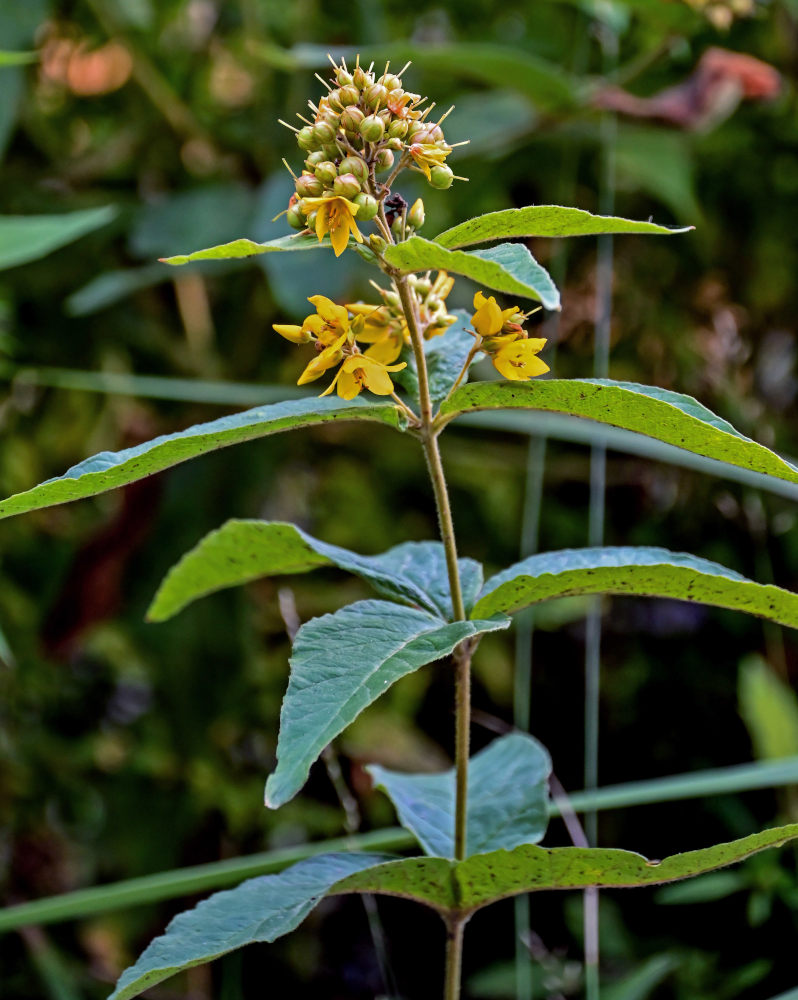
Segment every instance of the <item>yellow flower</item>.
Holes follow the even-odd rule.
[[[320,242],[328,231],[336,257],[340,256],[347,247],[350,230],[358,242],[363,242],[363,238],[356,225],[355,219],[360,207],[353,202],[341,196],[324,196],[303,198],[301,203],[303,214],[309,215],[316,210],[316,233]]]
[[[492,296],[486,299],[482,292],[477,292],[474,297],[474,304],[475,312],[472,318],[472,326],[483,338],[492,337],[499,333],[513,317],[526,318],[524,314],[514,306],[504,310],[499,309],[496,299]],[[520,325],[516,323],[517,329],[521,332]]]
[[[334,303],[323,295],[314,295],[308,299],[316,308],[317,312],[306,317],[301,326],[286,324],[273,324],[274,330],[293,343],[302,344],[317,340],[327,347],[343,333],[349,331],[349,319],[347,309]]]
[[[431,167],[444,164],[446,158],[453,149],[445,143],[440,141],[433,143],[412,143],[409,149],[410,155],[426,176],[428,181],[431,180]]]
[[[536,356],[546,343],[546,339],[538,338],[517,339],[510,343],[506,344],[490,356],[493,365],[507,380],[520,381],[525,381],[549,371],[549,366]]]
[[[372,345],[364,354],[385,364],[390,364],[397,359],[405,343],[409,341],[409,334],[405,323],[389,313],[386,307],[362,303],[347,304],[347,309],[358,317],[363,317],[363,327],[356,332],[355,339],[362,343],[368,343]]]
[[[387,365],[367,354],[359,354],[346,357],[332,383],[321,395],[328,395],[336,387],[339,397],[348,400],[353,399],[365,388],[377,395],[389,395],[393,393],[394,387],[389,373],[399,371],[405,368],[407,364]]]
[[[317,354],[306,367],[297,381],[297,385],[302,385],[317,379],[325,372],[339,363],[343,357],[343,347],[349,334],[343,333],[340,337]]]

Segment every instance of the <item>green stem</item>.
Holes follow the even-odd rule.
[[[453,919],[447,923],[446,972],[444,992],[444,1000],[459,1000],[461,988],[461,976],[464,928],[466,920],[460,919]]]

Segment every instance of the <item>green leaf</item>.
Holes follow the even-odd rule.
[[[530,845],[473,856],[460,863],[441,858],[408,859],[388,862],[348,877],[331,888],[331,894],[349,892],[376,892],[415,900],[442,913],[457,913],[464,916],[501,899],[522,893],[556,889],[611,888],[631,888],[672,882],[728,866],[770,847],[778,847],[798,838],[798,823],[763,831],[738,840],[653,861],[635,853],[616,849],[567,847],[563,848],[546,848]]]
[[[756,615],[777,623],[798,628],[798,595],[774,586],[758,584],[716,563],[687,554],[651,547],[604,547],[556,551],[532,556],[489,578],[471,613],[479,618],[501,613],[511,613],[544,600],[576,594],[594,594],[601,593],[670,598],[697,602]]]
[[[653,956],[644,962],[637,968],[622,979],[607,986],[602,985],[601,996],[603,1000],[644,1000],[681,964],[679,959],[676,955],[665,954]]]
[[[471,759],[469,771],[467,842],[468,856],[498,849],[510,849],[525,843],[537,843],[544,835],[548,822],[548,778],[551,772],[551,760],[545,748],[531,736],[518,732],[501,737]],[[454,858],[455,769],[439,774],[400,774],[372,764],[368,769],[376,786],[384,790],[394,804],[403,827],[410,829],[427,855]]]
[[[34,62],[38,59],[38,54],[34,51],[0,51],[0,68],[24,65]]]
[[[438,269],[465,276],[483,287],[540,301],[548,309],[560,309],[559,293],[547,271],[534,259],[526,247],[519,243],[507,243],[485,250],[467,252],[447,249],[432,241],[413,234],[407,241],[388,247],[383,255],[389,263],[407,273]]]
[[[491,621],[449,622],[427,612],[381,601],[361,601],[310,621],[300,628],[294,641],[289,684],[282,706],[277,752],[278,763],[266,786],[266,806],[276,808],[290,800],[305,783],[310,767],[327,744],[398,678],[450,654],[457,644],[467,637],[506,628],[510,621],[502,616]]]
[[[61,476],[47,481],[25,492],[0,501],[0,518],[95,495],[140,479],[212,450],[295,428],[351,419],[375,421],[398,429],[403,429],[404,421],[397,406],[358,398],[349,402],[336,399],[311,397],[259,407],[190,427],[183,431],[161,436],[143,444],[117,452],[102,452],[74,466]]]
[[[433,409],[437,408],[450,391],[461,371],[475,342],[473,334],[469,332],[470,316],[463,310],[457,310],[452,314],[457,316],[457,322],[448,327],[445,332],[424,342],[428,372],[429,386]],[[406,361],[408,367],[396,377],[417,403],[418,399],[418,382],[414,353],[407,348],[402,359]]]
[[[111,205],[97,208],[55,215],[25,216],[0,216],[0,270],[26,263],[43,257],[54,251],[107,224],[115,217],[117,209]]]
[[[450,420],[465,412],[501,408],[552,411],[585,418],[636,432],[696,454],[747,470],[798,483],[798,468],[765,447],[739,433],[727,422],[689,396],[654,387],[602,379],[559,380],[551,379],[526,382],[497,382],[475,383],[461,387],[441,406],[441,415]]]
[[[798,698],[791,686],[783,681],[760,656],[753,654],[743,660],[740,666],[738,690],[740,713],[751,737],[756,756],[760,759],[780,759],[798,755]]]
[[[273,941],[298,926],[334,884],[351,873],[372,867],[386,859],[384,855],[344,853],[324,855],[301,862],[277,875],[268,875],[248,880],[235,888],[217,893],[172,920],[164,934],[153,940],[134,965],[122,974],[109,1000],[127,1000],[182,971],[207,962],[252,943]]]
[[[381,595],[400,602],[418,606],[447,618],[453,617],[444,550],[440,542],[408,542],[377,556],[364,556],[314,538],[292,524],[251,520],[232,520],[205,537],[172,568],[157,592],[147,616],[150,621],[164,621],[198,598],[224,588],[244,583],[265,576],[301,573],[324,566],[335,566],[355,574],[370,582]],[[482,567],[473,560],[460,559],[460,569],[468,606],[472,604],[482,585]]]
[[[434,238],[434,242],[451,249],[482,242],[515,237],[561,237],[606,234],[625,234],[634,233],[668,235],[687,232],[693,227],[671,228],[649,222],[634,221],[616,217],[594,215],[582,209],[559,206],[529,206],[488,213],[461,223],[445,231]]]
[[[228,259],[248,257],[266,253],[305,250],[331,246],[328,239],[321,242],[314,236],[303,234],[295,234],[282,237],[262,243],[244,238],[216,246],[195,251],[188,254],[165,257],[160,260],[168,265],[179,266],[195,261]]]

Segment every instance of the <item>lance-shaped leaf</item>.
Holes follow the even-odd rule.
[[[454,249],[472,244],[515,237],[561,237],[606,234],[645,234],[668,235],[687,232],[694,227],[671,228],[650,222],[643,222],[614,217],[594,215],[584,210],[569,207],[540,205],[501,210],[470,219],[445,231],[434,238],[435,242],[449,249]]]
[[[298,926],[335,883],[354,872],[377,865],[388,859],[383,855],[345,853],[323,855],[301,862],[278,874],[258,877],[246,881],[234,889],[218,892],[172,920],[164,934],[153,940],[135,964],[123,973],[110,1000],[127,1000],[182,971],[207,962],[252,943],[273,941]]]
[[[467,849],[469,856],[503,848],[510,849],[525,843],[536,843],[544,836],[549,816],[548,778],[551,772],[551,760],[545,748],[531,736],[518,732],[501,737],[471,759],[469,770],[467,836]],[[455,769],[439,774],[402,774],[374,765],[367,768],[376,786],[382,788],[393,802],[402,825],[411,831],[427,855],[454,858],[455,788]]]
[[[534,259],[526,247],[519,243],[507,243],[485,250],[467,252],[447,249],[436,243],[416,235],[404,242],[388,247],[383,255],[389,263],[407,273],[438,269],[465,276],[483,287],[540,301],[545,308],[555,310],[560,308],[560,295],[547,271]]]
[[[329,615],[313,619],[300,628],[294,641],[289,684],[282,706],[277,752],[278,765],[266,783],[266,805],[274,809],[291,799],[305,783],[310,767],[326,745],[340,733],[356,716],[401,677],[452,652],[457,644],[468,637],[506,628],[510,620],[502,616],[492,620],[447,623],[437,615],[387,602],[374,600],[358,602]]]
[[[457,310],[452,314],[457,317],[457,321],[447,328],[445,332],[424,342],[430,394],[434,410],[448,394],[462,370],[475,343],[475,336],[469,331],[470,317],[464,310]],[[418,384],[417,371],[413,351],[407,348],[401,358],[407,362],[407,368],[395,377],[418,404]]]
[[[377,556],[364,556],[316,539],[292,524],[251,520],[231,520],[205,537],[171,569],[158,590],[146,617],[152,621],[165,621],[196,599],[224,588],[245,583],[261,577],[300,573],[327,566],[336,566],[368,581],[382,595],[406,604],[416,605],[447,618],[453,617],[444,550],[440,542],[408,542]],[[482,566],[473,560],[461,558],[459,565],[465,600],[469,609],[482,585]]]
[[[552,380],[513,382],[474,383],[458,388],[441,407],[442,416],[450,420],[462,413],[500,408],[559,412],[634,431],[693,453],[735,466],[798,483],[798,469],[767,448],[741,434],[730,424],[689,396],[654,387],[602,379]]]
[[[313,397],[258,407],[169,434],[118,452],[102,452],[74,466],[61,476],[47,481],[25,492],[0,501],[0,518],[95,495],[140,479],[212,450],[300,427],[351,419],[375,421],[401,430],[406,424],[397,407],[392,404],[357,399],[350,401]]]
[[[305,250],[331,246],[329,240],[319,241],[316,236],[305,234],[297,234],[282,237],[262,243],[245,238],[234,240],[230,242],[180,255],[161,258],[162,262],[175,266],[185,265],[190,262],[208,260],[218,260],[242,258],[268,253]]]
[[[12,267],[38,259],[109,223],[116,215],[116,208],[112,206],[96,208],[55,215],[23,216],[0,216],[0,270]]]
[[[672,882],[706,873],[743,860],[767,848],[778,847],[798,838],[798,823],[763,831],[738,840],[671,856],[662,860],[649,860],[639,854],[617,849],[568,847],[550,848],[529,845],[472,856],[460,863],[441,858],[408,859],[388,862],[345,878],[331,889],[331,895],[346,892],[376,892],[414,900],[444,913],[458,913],[464,916],[501,899],[527,892],[588,888],[632,888]]]
[[[472,611],[473,616],[486,617],[499,613],[511,613],[529,605],[556,597],[601,593],[670,598],[701,603],[755,615],[798,629],[798,595],[775,586],[758,584],[719,564],[687,554],[651,547],[599,547],[543,553],[529,557],[490,578]]]

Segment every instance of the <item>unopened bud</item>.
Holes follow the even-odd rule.
[[[338,168],[339,174],[349,173],[354,175],[361,183],[365,183],[368,178],[368,167],[365,161],[361,157],[355,156],[349,156],[344,158]]]
[[[393,74],[386,74],[381,79],[382,85],[389,91],[401,89],[402,83],[401,78]]]
[[[388,137],[402,139],[407,135],[408,129],[408,122],[403,119],[394,119],[390,124],[388,130]]]
[[[380,141],[383,137],[385,129],[383,121],[377,115],[372,115],[365,118],[361,123],[359,129],[360,134],[365,141],[374,142]]]
[[[307,215],[305,226],[310,229],[315,229],[317,216],[317,211],[315,210]]]
[[[362,67],[357,66],[354,71],[352,78],[353,83],[359,90],[363,90],[365,86],[367,86],[370,81],[368,79],[368,75]]]
[[[317,197],[321,196],[323,189],[322,181],[314,174],[308,173],[304,173],[296,180],[296,190],[297,194],[300,198],[309,197]]]
[[[365,117],[364,112],[359,108],[355,106],[346,107],[341,116],[341,126],[348,132],[355,132],[359,133],[359,128]]]
[[[340,91],[334,90],[328,94],[327,101],[330,108],[337,112],[341,112],[344,106],[340,99]]]
[[[325,153],[321,150],[315,150],[309,154],[305,161],[305,165],[311,170],[314,170],[317,165],[325,160]]]
[[[327,185],[332,184],[337,176],[337,169],[335,163],[329,160],[325,160],[315,166],[315,175],[323,184]]]
[[[388,140],[387,147],[389,149],[397,151],[401,151],[404,147],[402,140],[398,138],[392,138]]]
[[[387,245],[385,239],[377,234],[372,234],[368,237],[369,244],[374,251],[380,253],[384,250]]]
[[[350,84],[349,86],[341,87],[338,92],[338,96],[341,104],[345,107],[357,104],[360,98],[360,94],[357,88]]]
[[[330,122],[322,120],[313,126],[312,132],[315,142],[315,146],[330,144],[334,139],[336,134],[336,130]]]
[[[306,221],[304,216],[300,209],[298,204],[294,204],[289,207],[286,213],[286,218],[289,226],[300,231],[306,227]]]
[[[415,229],[419,229],[424,225],[425,219],[425,211],[423,201],[419,197],[413,204],[408,214],[408,223]]]
[[[342,67],[336,69],[335,75],[339,86],[344,87],[351,85],[353,81],[352,75]]]
[[[336,177],[333,183],[333,190],[336,195],[353,200],[357,194],[361,191],[360,185],[356,177],[350,173],[346,173]]]
[[[432,290],[432,283],[428,278],[420,277],[416,277],[416,281],[414,286],[420,295],[425,296]],[[420,199],[414,204],[413,208],[420,203]]]
[[[296,133],[297,142],[301,149],[309,152],[317,148],[321,143],[316,140],[314,128],[310,126],[305,126]]]
[[[393,114],[388,108],[384,108],[378,112],[378,116],[382,121],[386,129],[387,129],[393,119]]]
[[[327,160],[333,161],[341,155],[341,151],[334,141],[330,143],[327,143],[322,147]]]
[[[374,83],[364,93],[364,100],[367,106],[376,109],[384,106],[387,99],[388,93],[385,87],[379,83]]]
[[[407,135],[407,140],[418,141],[422,141],[417,139],[420,134],[426,132],[426,127],[425,123],[418,121],[413,121],[409,123]]]
[[[404,228],[401,216],[397,216],[394,220],[391,226],[391,233],[400,241],[403,237],[403,232]]]
[[[394,160],[393,153],[387,149],[381,149],[378,153],[375,162],[375,168],[378,172],[382,172],[388,170],[393,166]]]
[[[357,214],[357,220],[366,222],[374,219],[378,212],[379,204],[376,198],[363,192],[354,196],[354,202],[359,206],[359,210]]]
[[[431,167],[430,174],[430,183],[432,187],[441,190],[448,189],[452,185],[454,177],[453,172],[449,167],[444,164],[437,164]]]

